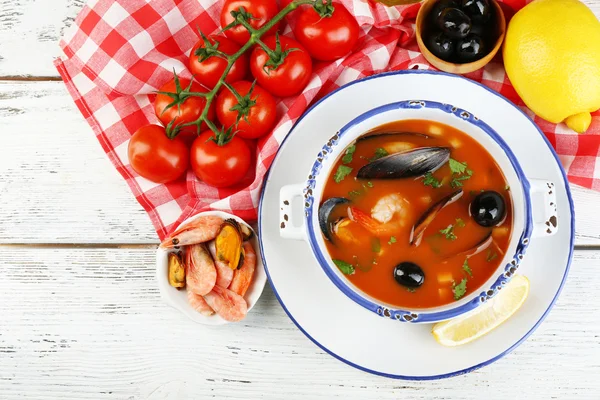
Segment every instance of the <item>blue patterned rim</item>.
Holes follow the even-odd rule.
[[[545,312],[528,332],[510,347],[496,356],[485,361],[467,368],[444,374],[425,376],[396,375],[370,369],[354,363],[341,357],[324,346],[303,329],[290,312],[281,298],[271,278],[265,256],[262,238],[263,229],[262,220],[264,197],[266,185],[263,185],[260,198],[258,213],[258,233],[263,263],[271,288],[286,314],[302,333],[321,349],[336,359],[364,372],[389,378],[408,380],[432,380],[443,379],[465,374],[477,370],[498,360],[510,353],[529,337],[545,319],[553,307],[563,288],[569,272],[573,255],[575,231],[575,214],[574,205],[568,181],[566,174],[554,149],[546,137],[536,124],[519,108],[503,96],[478,82],[465,78],[461,76],[443,72],[426,70],[403,70],[379,74],[348,83],[325,96],[308,109],[297,121],[281,144],[280,149],[283,147],[288,137],[291,136],[298,123],[329,97],[346,88],[356,84],[386,76],[418,74],[447,76],[451,78],[465,80],[484,89],[493,95],[503,100],[512,106],[531,122],[542,138],[553,156],[562,174],[571,215],[571,227],[568,259],[564,274],[559,287],[556,293]],[[264,182],[268,182],[271,173],[269,169]],[[273,162],[273,164],[280,155],[279,151]]]
[[[381,106],[368,111],[352,120],[330,139],[317,156],[312,168],[304,190],[305,208],[305,225],[308,231],[308,241],[320,265],[328,277],[345,295],[361,306],[381,316],[403,322],[418,323],[430,323],[450,319],[472,310],[494,297],[502,287],[508,283],[517,269],[529,245],[533,227],[530,192],[530,184],[515,156],[506,143],[492,128],[469,112],[451,105],[432,101],[413,100],[392,103]],[[510,162],[522,186],[524,203],[524,227],[514,254],[492,285],[468,302],[440,311],[393,309],[386,305],[374,302],[364,296],[354,287],[350,281],[337,274],[329,256],[323,252],[317,241],[316,235],[321,235],[320,231],[315,232],[312,219],[315,212],[314,208],[319,206],[319,199],[315,199],[312,194],[315,189],[317,178],[322,171],[322,163],[334,154],[340,140],[357,125],[380,114],[401,109],[432,109],[439,110],[478,127],[494,140],[503,150]]]

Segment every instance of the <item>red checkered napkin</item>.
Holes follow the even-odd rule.
[[[196,26],[207,34],[217,31],[222,1],[205,0],[92,0],[82,9],[74,25],[60,42],[63,54],[55,64],[76,104],[92,128],[108,157],[127,182],[137,199],[148,213],[161,240],[182,220],[199,211],[214,209],[230,212],[250,221],[255,220],[262,181],[281,143],[297,119],[316,98],[348,82],[383,71],[414,68],[431,68],[414,44],[412,24],[419,8],[419,4],[390,8],[364,0],[339,0],[356,18],[364,31],[355,52],[336,62],[316,64],[312,80],[300,96],[282,99],[278,103],[279,121],[272,134],[256,143],[256,167],[244,184],[232,189],[216,189],[203,184],[190,172],[185,180],[168,184],[155,184],[137,175],[130,166],[127,157],[127,148],[130,137],[138,128],[149,123],[158,123],[152,106],[153,94],[163,83],[172,78],[173,69],[183,77],[192,77],[186,66],[189,52],[198,39]],[[572,182],[600,191],[600,113],[596,112],[591,127],[585,135],[577,135],[562,124],[554,125],[535,117],[536,121],[557,151]],[[499,92],[520,106],[533,118],[533,113],[526,109],[509,82],[500,63],[491,63],[483,69],[467,76]],[[512,0],[516,9],[524,6],[523,0]],[[293,13],[288,20],[294,24]]]

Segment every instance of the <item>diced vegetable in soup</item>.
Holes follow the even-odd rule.
[[[335,264],[351,283],[370,296],[392,306],[411,308],[426,308],[440,306],[459,300],[477,290],[495,273],[508,247],[512,230],[512,200],[506,179],[490,154],[470,136],[449,126],[425,120],[404,120],[385,125],[364,135],[346,149],[335,165],[325,185],[319,213],[319,220],[329,254]]]

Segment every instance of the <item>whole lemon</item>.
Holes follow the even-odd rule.
[[[535,0],[515,14],[508,26],[503,49],[503,57],[507,74],[520,97],[535,114],[553,123],[566,122],[571,129],[581,133],[587,130],[591,122],[590,112],[600,109],[600,23],[591,11],[582,3],[576,0]]]

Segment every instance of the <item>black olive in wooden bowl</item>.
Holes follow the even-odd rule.
[[[504,39],[506,28],[506,23],[503,11],[496,0],[426,0],[422,5],[417,16],[416,25],[416,36],[419,47],[425,58],[435,67],[446,72],[461,74],[469,73],[483,67],[494,57],[500,48]]]

